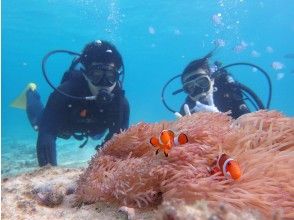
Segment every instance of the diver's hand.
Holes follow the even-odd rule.
[[[191,116],[191,112],[188,105],[186,104],[184,104],[184,109],[185,115]],[[175,112],[174,115],[177,117],[175,118],[179,118],[183,117],[179,112]]]
[[[182,117],[183,117],[179,112],[175,112],[174,114],[177,119],[181,118]]]
[[[213,95],[211,92],[206,98],[206,99],[208,103],[208,105],[202,103],[198,101],[196,101],[196,104],[194,108],[193,107],[193,112],[219,112],[219,111],[215,105],[214,104]]]
[[[197,100],[196,105],[193,109],[193,112],[219,112],[219,111],[216,106],[212,105],[207,105],[203,104],[198,101]]]
[[[211,92],[206,98],[208,105],[202,103],[198,101],[196,101],[196,103],[195,107],[190,110],[188,105],[186,104],[184,105],[184,109],[185,115],[186,115],[190,116],[192,111],[192,113],[197,112],[220,112],[214,104],[213,95]],[[176,112],[173,114],[177,117],[175,118],[180,118],[184,116],[179,113],[180,112]]]

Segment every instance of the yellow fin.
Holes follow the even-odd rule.
[[[29,83],[19,96],[9,105],[12,107],[17,108],[25,110],[26,108],[26,93],[29,89],[33,91],[37,89],[37,85],[34,83]]]

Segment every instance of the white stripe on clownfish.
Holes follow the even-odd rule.
[[[179,134],[178,136],[174,137],[174,142],[175,146],[181,145],[180,144],[178,140]]]
[[[235,160],[231,158],[228,158],[224,163],[222,168],[218,167],[221,169],[222,169],[223,173],[226,177],[230,177],[232,175],[230,173],[225,170],[227,170],[227,166],[229,162]]]

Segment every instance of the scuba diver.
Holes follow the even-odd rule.
[[[100,139],[105,136],[102,144],[97,146],[96,149],[101,146],[115,134],[129,127],[129,116],[130,112],[128,100],[125,96],[123,88],[124,66],[122,58],[115,46],[106,41],[97,40],[86,45],[81,54],[65,50],[58,50],[48,53],[44,58],[42,64],[42,69],[46,80],[54,90],[49,97],[44,109],[34,83],[30,83],[26,88],[24,93],[11,106],[26,109],[28,118],[33,128],[38,131],[37,147],[37,155],[39,166],[44,166],[48,164],[57,165],[56,152],[56,141],[57,137],[67,139],[72,136],[78,140],[85,140],[81,147],[85,145],[89,137],[95,139]],[[46,69],[46,63],[48,58],[55,53],[65,53],[76,56],[68,70],[64,74],[60,84],[57,89],[48,79]]]
[[[226,71],[226,68],[239,65],[243,65],[255,67],[265,75],[269,84],[269,97],[267,105],[267,108],[269,108],[271,97],[271,82],[267,73],[259,67],[250,63],[235,63],[224,66],[219,62],[215,62],[213,66],[209,66],[209,59],[213,55],[214,49],[212,52],[200,59],[194,60],[188,64],[182,73],[170,79],[164,86],[162,92],[162,100],[165,107],[170,111],[174,113],[176,117],[181,117],[184,115],[191,115],[191,113],[204,111],[213,112],[228,112],[231,117],[235,119],[242,115],[250,112],[250,109],[245,101],[247,100],[254,106],[256,110],[265,109],[264,105],[257,95],[248,87],[234,80],[231,74]],[[174,95],[184,92],[187,94],[184,104],[183,103],[179,112],[174,110],[166,103],[164,95],[166,87],[168,86],[170,82],[177,78],[181,78],[182,88],[177,90],[172,93]]]

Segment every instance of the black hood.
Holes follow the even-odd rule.
[[[106,64],[113,63],[117,69],[121,68],[123,64],[122,58],[120,54],[114,45],[106,41],[102,41],[98,40],[90,43],[86,45],[84,49],[80,59],[81,63],[85,66],[86,70],[93,62],[99,63],[103,63]]]

